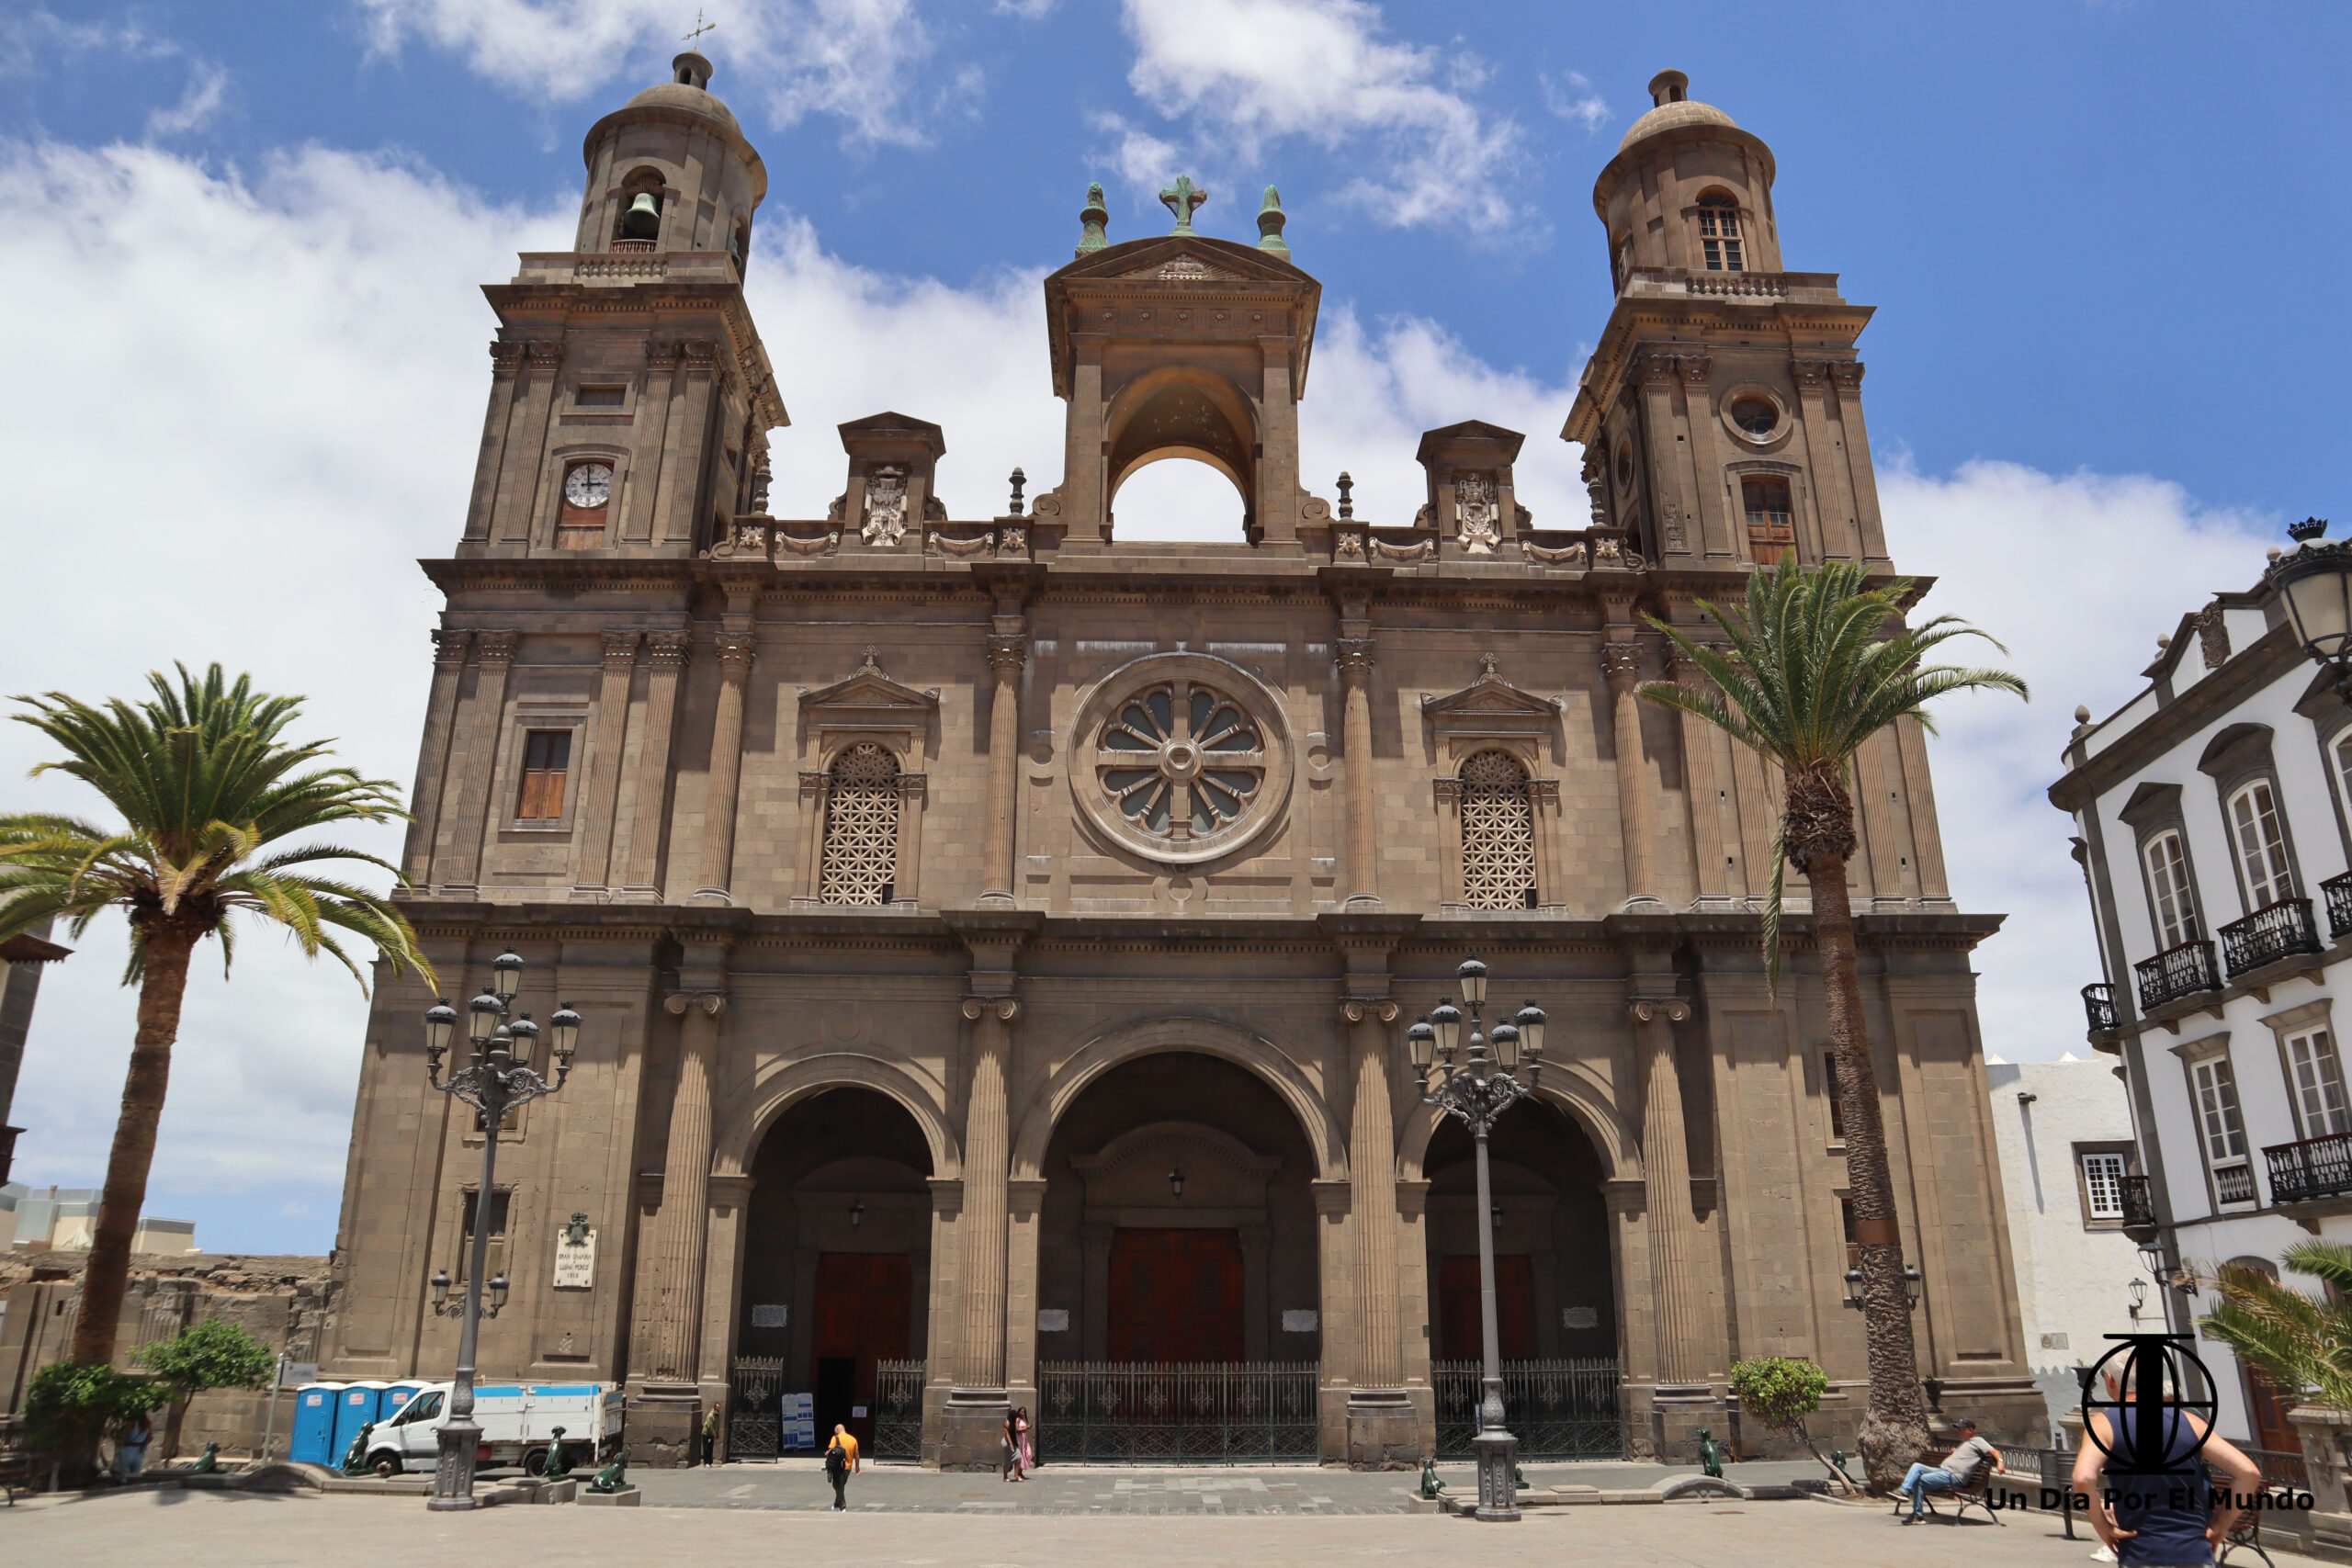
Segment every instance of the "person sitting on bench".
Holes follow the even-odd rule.
[[[1963,1416],[1954,1424],[1962,1440],[1939,1466],[1913,1463],[1897,1491],[1911,1500],[1911,1512],[1902,1519],[1906,1526],[1920,1518],[1928,1491],[1950,1493],[1970,1489],[1985,1472],[1987,1461],[1997,1467],[2001,1462],[1999,1451],[1977,1433],[1975,1420]]]

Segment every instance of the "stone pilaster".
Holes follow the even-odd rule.
[[[1702,1314],[1705,1305],[1698,1275],[1699,1228],[1691,1213],[1683,1102],[1675,1057],[1674,1024],[1690,1018],[1690,1004],[1675,998],[1637,998],[1629,1005],[1637,1033],[1644,1084],[1643,1154],[1647,1203],[1648,1246],[1659,1385],[1686,1386],[1703,1384],[1708,1373]]]
[[[1382,906],[1378,891],[1375,785],[1373,764],[1370,688],[1374,661],[1374,644],[1369,635],[1345,635],[1366,629],[1361,622],[1347,621],[1336,654],[1343,688],[1343,743],[1345,757],[1348,908],[1376,909]]]
[[[1403,1388],[1390,1029],[1401,1010],[1393,999],[1351,998],[1341,1005],[1349,1027],[1354,1068],[1350,1156],[1359,1342],[1357,1368],[1347,1407],[1349,1462],[1357,1469],[1411,1469],[1421,1456],[1417,1415]]]
[[[1733,904],[1729,841],[1715,764],[1711,726],[1691,713],[1679,712],[1679,734],[1687,807],[1694,908],[1728,909]],[[1695,694],[1711,685],[1696,662],[1678,650],[1669,659],[1668,676],[1676,684]]]
[[[1027,656],[1027,640],[1020,615],[996,616],[999,630],[989,638],[988,654],[992,682],[988,750],[985,883],[980,903],[1008,906],[1015,902],[1014,862],[1019,728],[1019,684]]]
[[[669,801],[669,772],[678,688],[689,657],[692,637],[684,631],[657,631],[648,636],[649,679],[643,722],[644,731],[639,767],[639,781],[624,863],[627,868],[620,897],[628,902],[660,902],[663,897],[662,843]]]
[[[436,628],[433,632],[435,664],[413,798],[411,825],[406,837],[403,874],[409,883],[418,887],[429,887],[444,782],[448,765],[461,679],[474,635],[469,630]]]
[[[576,899],[594,901],[606,897],[620,773],[625,752],[629,696],[641,632],[631,629],[605,632],[594,722],[588,755],[589,775],[582,818],[582,840],[571,895]]]
[[[1009,996],[974,996],[963,1002],[964,1016],[974,1021],[964,1150],[963,1209],[959,1222],[961,1318],[956,1378],[944,1413],[940,1465],[946,1470],[990,1470],[998,1467],[1002,1416],[1009,1402],[1005,1381],[1010,1150],[1007,1080],[1018,1000]]]
[[[729,999],[722,989],[697,989],[674,992],[663,1003],[673,1015],[682,1015],[676,1086],[671,1107],[660,1204],[639,1238],[632,1309],[630,1450],[633,1460],[661,1464],[690,1445],[699,1416],[698,1362],[713,1132],[713,1082],[718,1064],[720,1024]]]
[[[717,701],[705,802],[705,829],[700,873],[702,883],[692,897],[695,902],[732,903],[729,888],[740,780],[745,687],[754,657],[754,637],[748,629],[719,632],[716,642],[723,676]]]
[[[1618,792],[1628,907],[1657,902],[1652,861],[1649,789],[1643,766],[1644,755],[1638,692],[1641,658],[1638,644],[1629,638],[1606,641],[1601,653],[1611,698],[1615,773]]]
[[[476,634],[477,668],[474,694],[467,710],[463,748],[452,771],[457,799],[452,835],[447,849],[447,873],[441,884],[445,896],[477,897],[485,835],[495,807],[491,795],[497,784],[499,756],[503,748],[505,694],[519,633],[513,630],[490,630]]]

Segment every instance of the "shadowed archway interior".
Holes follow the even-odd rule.
[[[1307,1142],[1283,1100],[1248,1071],[1214,1056],[1180,1052],[1147,1055],[1110,1070],[1080,1094],[1055,1129],[1041,1169],[1046,1184],[1039,1224],[1040,1360],[1193,1362],[1246,1360],[1312,1361],[1320,1354],[1316,1219],[1309,1184],[1316,1166]]]
[[[752,1165],[737,1344],[738,1357],[783,1358],[782,1388],[813,1394],[819,1433],[840,1420],[870,1444],[876,1361],[926,1353],[932,1206],[927,1179],[933,1169],[928,1145],[913,1118],[892,1099],[870,1089],[849,1087],[821,1091],[792,1106],[770,1127]]]
[[[1517,1103],[1498,1119],[1490,1138],[1491,1183],[1495,1203],[1498,1338],[1503,1359],[1614,1357],[1618,1352],[1616,1292],[1600,1162],[1586,1135],[1561,1112],[1538,1099]],[[1431,1353],[1437,1360],[1473,1360],[1482,1356],[1474,1144],[1462,1123],[1449,1117],[1432,1136],[1424,1165],[1430,1179],[1427,1223]]]

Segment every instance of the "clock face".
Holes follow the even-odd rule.
[[[597,509],[605,505],[611,493],[613,471],[610,466],[603,463],[586,463],[573,467],[566,476],[563,490],[564,500],[571,506],[582,509]]]

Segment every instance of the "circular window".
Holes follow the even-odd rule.
[[[1760,438],[1770,435],[1780,424],[1780,412],[1773,402],[1763,397],[1751,395],[1736,400],[1730,406],[1730,416],[1735,425],[1748,435]]]
[[[1287,795],[1291,769],[1287,728],[1276,695],[1238,665],[1207,655],[1163,654],[1140,659],[1106,677],[1081,705],[1076,728],[1079,744],[1070,780],[1079,807],[1103,833],[1133,851],[1161,863],[1193,863],[1233,853],[1275,820]]]

